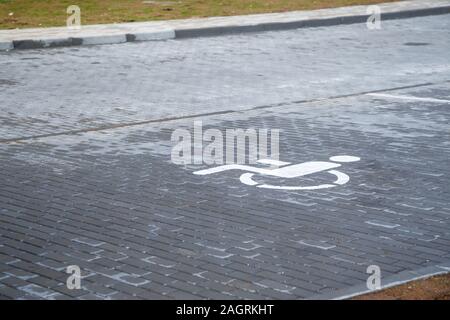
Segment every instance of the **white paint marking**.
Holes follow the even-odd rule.
[[[323,171],[336,168],[341,166],[340,164],[318,161],[312,161],[274,169],[268,169],[252,167],[247,165],[233,164],[220,166],[218,167],[202,170],[193,172],[194,174],[199,175],[206,175],[231,170],[239,170],[252,172],[261,174],[266,175],[279,177],[284,178],[292,178],[304,176]]]
[[[258,184],[258,183],[253,180],[252,179],[253,173],[245,173],[240,176],[240,181],[244,184],[251,186],[254,186]]]
[[[347,183],[350,179],[349,176],[339,171],[335,170],[330,170],[329,173],[334,174],[337,178],[337,179],[334,183],[338,185],[342,185]]]
[[[323,241],[316,242],[317,241],[300,240],[302,241],[297,241],[297,243],[307,246],[318,248],[323,250],[327,250],[337,247],[334,245],[328,245]],[[309,243],[307,242],[311,242],[312,243]]]
[[[262,168],[239,164],[230,164],[192,172],[196,175],[207,175],[232,170],[248,171],[240,175],[240,181],[244,184],[251,186],[255,186],[259,188],[283,190],[316,190],[334,187],[338,185],[344,185],[350,180],[349,176],[337,170],[331,170],[342,166],[338,162],[343,162],[343,163],[360,161],[360,157],[341,155],[332,157],[329,159],[336,162],[316,161],[311,161],[298,164],[290,165],[290,163],[271,159],[262,159],[257,162],[264,164],[275,165],[275,168]],[[277,186],[266,184],[257,185],[259,184],[252,179],[255,173],[267,176],[273,176],[281,178],[295,178],[309,175],[325,171],[333,175],[337,178],[334,184],[325,184],[314,186]]]
[[[349,156],[343,155],[345,156],[334,156],[329,158],[330,161],[346,163],[361,161],[359,157]]]
[[[394,95],[379,93],[369,93],[365,95],[367,95],[375,97],[387,98],[394,99],[406,100],[415,101],[431,102],[440,103],[450,103],[450,100],[439,99],[431,98],[425,98],[410,96],[398,95]]]
[[[383,228],[393,229],[400,226],[399,224],[392,224],[386,223],[375,221],[366,221],[365,223],[376,226],[385,227]]]
[[[284,190],[289,190],[293,191],[298,190],[318,190],[328,188],[335,187],[335,185],[328,184],[324,184],[316,186],[307,186],[303,187],[289,186],[276,186],[264,184],[263,185],[259,185],[256,187],[261,188],[267,189]]]
[[[286,162],[272,159],[260,159],[256,161],[261,164],[266,164],[279,167],[282,166],[291,164],[289,163],[291,162]]]
[[[277,169],[272,170],[272,175],[279,177],[286,178],[294,178],[309,175],[327,170],[336,168],[342,165],[333,163],[320,161],[309,161],[311,162],[306,162]]]

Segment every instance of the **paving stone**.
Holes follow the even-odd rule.
[[[366,282],[368,265],[379,265],[383,279],[405,273],[410,276],[421,268],[447,264],[449,259],[450,189],[444,178],[449,172],[448,120],[448,41],[449,17],[438,16],[383,22],[383,29],[369,35],[365,24],[320,28],[163,42],[101,47],[1,53],[2,76],[9,79],[0,79],[0,133],[3,139],[13,139],[17,142],[0,142],[0,236],[0,297],[11,299],[180,299],[184,298],[295,299],[334,294]],[[351,181],[333,189],[300,191],[267,190],[241,184],[237,170],[206,176],[193,175],[193,171],[210,166],[179,166],[170,162],[172,132],[177,129],[192,130],[193,121],[202,119],[204,128],[280,128],[280,160],[296,163],[307,161],[329,161],[330,156],[347,154],[361,157],[359,162],[343,164],[339,169],[349,175]],[[82,290],[68,290],[65,284],[68,265],[80,266]],[[330,182],[330,173],[324,172],[295,181],[307,185]],[[421,40],[429,46],[408,46],[403,43]],[[408,100],[410,96],[441,100]],[[276,183],[274,178],[257,177],[266,181]],[[365,94],[377,91],[385,96]],[[186,116],[204,114],[194,119]],[[172,121],[161,119],[179,117]]]

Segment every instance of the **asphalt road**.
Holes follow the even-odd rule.
[[[380,266],[383,285],[407,272],[413,273],[450,262],[450,162],[450,66],[449,15],[383,22],[381,30],[367,30],[366,24],[207,38],[85,47],[19,51],[0,54],[0,297],[32,299],[96,298],[105,299],[150,298],[264,298],[285,299],[339,296],[342,290],[366,284],[368,265]],[[343,164],[340,170],[351,178],[346,184],[323,190],[274,190],[245,185],[239,181],[239,172],[229,171],[214,175],[196,176],[192,172],[209,166],[177,165],[171,161],[171,133],[178,128],[192,130],[194,121],[202,121],[205,128],[224,130],[228,128],[280,129],[280,160],[296,164],[308,161],[326,161],[332,156],[344,154],[359,157],[361,161]],[[81,289],[69,290],[66,286],[68,265],[79,265],[82,274]],[[294,184],[313,185],[331,179],[327,172],[297,179]],[[277,179],[263,178],[267,184]]]

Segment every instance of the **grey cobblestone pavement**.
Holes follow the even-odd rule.
[[[406,270],[417,270],[450,260],[449,120],[450,110],[449,15],[384,22],[382,30],[370,31],[361,25],[311,29],[177,41],[0,53],[0,137],[0,176],[0,297],[28,299],[112,299],[247,298],[298,299],[331,293],[367,282],[366,266],[379,265],[384,279]],[[361,157],[361,161],[343,166],[351,181],[333,189],[310,191],[267,190],[241,184],[235,171],[209,176],[193,176],[193,171],[207,166],[177,166],[170,161],[172,131],[179,128],[192,129],[193,120],[202,120],[205,128],[280,128],[280,160],[296,163],[313,160],[327,160],[330,156],[345,154]],[[82,271],[82,290],[68,290],[65,270],[68,265],[79,265]],[[327,180],[326,172],[300,179],[301,184]]]

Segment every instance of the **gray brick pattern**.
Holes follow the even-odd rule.
[[[310,87],[299,91],[268,86],[270,76],[275,87],[295,79],[296,52],[288,55],[289,40],[305,31],[282,32],[269,47],[268,55],[274,58],[276,42],[287,60],[277,75],[264,57],[263,49],[243,48],[240,62],[247,61],[245,53],[253,50],[262,60],[242,71],[242,79],[236,69],[218,76],[210,71],[214,51],[225,51],[231,43],[211,38],[176,45],[198,49],[192,44],[208,44],[211,61],[182,64],[174,63],[170,68],[185,66],[173,74],[161,72],[163,62],[154,65],[156,84],[147,99],[160,107],[142,108],[140,102],[150,87],[141,74],[126,87],[113,80],[108,95],[96,97],[107,85],[97,78],[98,86],[91,85],[94,77],[77,75],[71,88],[60,81],[62,91],[57,91],[57,65],[48,65],[48,82],[33,78],[46,62],[66,58],[60,71],[70,67],[73,56],[86,68],[101,52],[110,64],[121,61],[117,66],[102,69],[106,78],[125,67],[122,54],[149,44],[105,48],[63,49],[1,55],[2,80],[2,137],[15,139],[42,133],[53,133],[48,137],[0,143],[0,299],[261,299],[294,299],[336,294],[344,289],[366,283],[366,267],[374,263],[381,267],[383,279],[408,271],[414,271],[450,261],[449,152],[448,103],[398,100],[353,93],[389,86],[412,85],[388,94],[450,100],[448,63],[442,54],[449,45],[438,32],[424,38],[425,32],[448,26],[448,19],[433,17],[390,22],[385,34],[408,34],[395,50],[406,50],[370,75],[376,78],[355,83],[355,77],[371,70],[368,63],[343,73],[345,67],[333,66],[337,79],[324,79],[305,72]],[[193,120],[202,120],[206,128],[281,128],[281,160],[297,163],[313,160],[326,160],[332,155],[347,154],[361,157],[361,161],[344,165],[342,170],[352,178],[346,185],[326,190],[296,192],[265,190],[240,184],[237,171],[207,176],[195,176],[191,172],[207,166],[176,166],[170,162],[171,132],[178,128],[192,129]],[[230,105],[234,112],[70,134],[56,134],[64,131],[108,124],[134,122],[152,117],[225,110]],[[351,58],[364,64],[362,51],[372,47],[357,48],[337,62],[320,49],[322,37],[313,42],[314,36],[327,34],[323,28],[311,32],[309,43],[314,44],[318,72],[328,64],[344,63],[349,67]],[[67,290],[65,268],[77,264],[82,270],[82,290]],[[236,45],[247,40],[257,45],[276,35],[269,33],[262,35],[228,37]],[[343,34],[353,35],[355,44],[365,36],[356,25],[337,28],[343,37],[337,43],[346,43]],[[307,184],[328,181],[329,176],[323,173],[296,181]],[[129,117],[110,112],[117,105],[128,106],[137,112]],[[343,97],[310,102],[295,101],[303,95],[312,98],[324,97],[326,92]],[[412,58],[382,77],[387,65],[406,56]],[[164,92],[156,87],[169,79],[179,83]],[[402,46],[408,40],[431,43],[423,46]],[[216,70],[225,69],[222,59],[232,59],[226,55],[217,58]],[[83,122],[83,113],[97,112],[99,117]],[[66,102],[83,100],[75,113]],[[258,65],[263,75],[258,87],[254,82]],[[218,79],[204,88],[205,96],[199,96],[200,87],[212,79]],[[236,87],[229,90],[211,90],[227,83]],[[187,77],[197,67],[198,83]],[[12,76],[13,61],[20,65]],[[164,50],[160,59],[171,59]],[[171,104],[180,106],[179,110],[167,108]],[[422,27],[405,31],[416,23]],[[394,39],[383,39],[393,47]],[[314,67],[303,60],[304,68]]]
[[[448,80],[448,63],[450,19],[446,16],[440,16],[383,22],[381,30],[371,31],[363,24],[266,33],[197,39],[101,46],[86,48],[67,48],[0,53],[0,89],[1,93],[0,140],[15,139],[24,137],[117,125],[143,121],[232,110],[236,111],[256,107],[365,92]],[[411,46],[406,43],[421,43],[427,45]]]
[[[240,184],[235,172],[216,176],[193,176],[191,167],[179,167],[170,163],[170,132],[177,127],[189,128],[193,121],[187,120],[78,135],[75,140],[70,136],[1,145],[2,193],[0,256],[2,260],[1,295],[11,298],[99,298],[104,299],[145,298],[269,298],[282,299],[302,298],[358,284],[366,280],[365,268],[371,264],[381,265],[384,278],[405,270],[413,270],[449,260],[449,188],[443,176],[448,173],[447,123],[448,113],[444,105],[395,102],[361,96],[316,103],[202,118],[208,127],[282,127],[282,159],[291,161],[324,160],[331,155],[344,153],[362,156],[362,161],[344,167],[351,180],[346,186],[324,191],[295,192],[262,190]],[[83,289],[70,291],[65,286],[65,266],[77,264],[83,269]],[[438,97],[446,85],[411,90],[407,94],[433,93]]]

